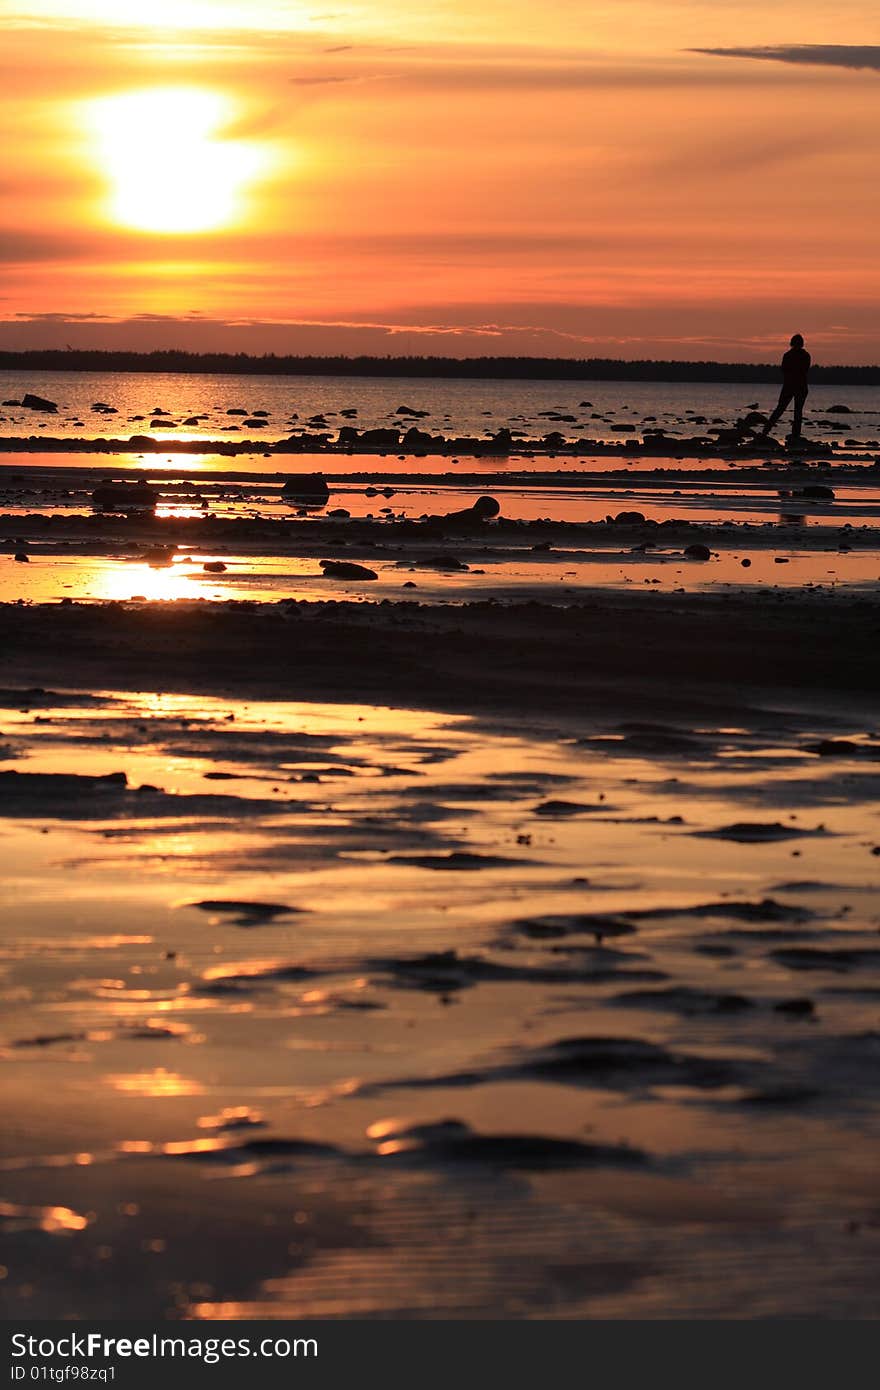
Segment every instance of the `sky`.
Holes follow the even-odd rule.
[[[800,330],[820,362],[880,362],[880,182],[875,175],[880,119],[880,20],[874,0],[549,0],[340,0],[326,10],[298,0],[0,0],[0,347],[84,347],[338,353],[656,357],[768,361]]]

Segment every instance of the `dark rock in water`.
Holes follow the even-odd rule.
[[[328,501],[330,493],[329,487],[323,475],[319,474],[304,474],[288,477],[282,489],[282,497],[288,500],[292,500],[308,505],[323,505]]]
[[[683,554],[686,558],[701,561],[707,561],[711,559],[711,552],[709,548],[703,544],[695,543],[685,547]]]
[[[19,551],[14,554],[14,561],[21,563],[29,563],[29,557],[26,553]]]
[[[840,404],[836,404],[827,408],[825,414],[848,414],[853,413],[849,406]]]
[[[168,416],[170,412],[162,408],[153,408],[150,414],[153,416]]]
[[[636,426],[629,424],[616,424],[611,426],[611,431],[618,433],[636,433]]]
[[[26,393],[22,398],[20,403],[21,407],[37,411],[52,413],[56,413],[58,408],[56,403],[33,393]]]
[[[818,484],[809,484],[800,489],[799,495],[805,498],[835,500],[835,494],[832,488],[826,485]]]
[[[151,428],[167,428],[170,422],[162,418],[156,417],[151,420]]]
[[[430,412],[405,405],[401,405],[393,412],[398,415],[408,416],[414,418],[426,418]]]
[[[93,506],[103,511],[122,513],[139,510],[154,510],[160,495],[159,490],[150,486],[145,482],[130,483],[126,482],[113,482],[97,486],[92,495]]]
[[[247,416],[248,412],[242,408],[229,408],[226,412],[227,416]]]
[[[470,567],[454,555],[448,554],[445,555],[441,554],[426,558],[422,563],[425,567],[439,570],[454,571],[467,571]]]
[[[265,410],[255,410],[251,412],[253,417],[269,418],[270,412]]]
[[[616,515],[613,519],[616,524],[644,524],[646,520],[645,516],[641,512],[635,511],[622,511]]]
[[[345,561],[321,560],[320,564],[326,577],[349,579],[375,580],[379,577],[376,572],[355,562]]]
[[[142,552],[142,557],[151,567],[168,566],[172,564],[176,547],[172,546],[156,546],[149,547]]]
[[[355,418],[358,414],[357,408],[346,408],[339,412],[342,417],[348,419]]]
[[[260,428],[265,428],[267,423],[266,419],[264,418],[254,416],[254,417],[245,419],[243,423],[245,427]]]
[[[401,442],[401,446],[407,449],[426,449],[439,442],[445,443],[443,436],[434,436],[415,427],[411,427],[405,433]]]
[[[388,447],[398,447],[400,443],[400,433],[397,429],[383,428],[365,430],[360,436],[360,443],[381,448]]]
[[[201,417],[197,416],[192,416],[187,418],[182,422],[184,427],[191,427],[198,426],[201,421]]]
[[[745,568],[751,567],[751,560],[748,558],[743,558],[741,561],[741,566]]]
[[[484,442],[481,447],[489,452],[496,453],[509,453],[513,444],[513,438],[510,430],[506,428],[502,428],[493,436],[491,436],[489,440]]]
[[[8,399],[1,402],[4,407],[20,407],[23,403],[19,400]]]
[[[226,571],[227,567],[225,563],[218,561],[206,562],[203,566],[204,572],[211,573],[222,573]]]
[[[344,508],[336,508],[327,513],[328,518],[344,520],[350,519],[351,512]]]
[[[475,516],[484,519],[490,519],[496,517],[500,514],[501,508],[499,502],[491,496],[485,495],[477,499],[471,510]]]

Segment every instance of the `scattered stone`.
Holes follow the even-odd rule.
[[[379,576],[376,572],[362,565],[349,561],[321,560],[320,565],[326,577],[348,579],[376,580]]]

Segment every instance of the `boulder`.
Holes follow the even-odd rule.
[[[825,500],[835,500],[835,494],[832,488],[826,485],[818,484],[808,484],[801,489],[799,495],[804,498],[820,499]]]
[[[645,515],[638,511],[622,511],[613,518],[615,524],[631,525],[636,524],[644,524],[646,520]]]
[[[378,576],[376,572],[362,565],[349,561],[321,560],[320,565],[326,577],[348,579],[376,580]]]
[[[480,446],[487,452],[506,454],[510,452],[513,443],[513,439],[510,430],[506,428],[502,428]]]
[[[400,433],[397,429],[385,428],[375,428],[364,431],[360,437],[360,443],[381,448],[394,447],[400,447]]]
[[[290,500],[307,505],[325,505],[329,498],[330,490],[325,478],[320,474],[303,474],[289,477],[282,488],[282,497],[286,500]]]
[[[57,403],[51,401],[38,395],[30,393],[26,393],[22,398],[20,404],[23,407],[31,410],[52,413],[56,413],[58,408]]]
[[[154,510],[160,496],[159,490],[150,486],[145,481],[133,482],[112,482],[99,485],[92,493],[92,505],[103,512],[127,513],[142,510]]]
[[[711,550],[706,546],[699,543],[696,543],[686,546],[683,552],[684,557],[692,560],[703,561],[707,561],[711,559]]]

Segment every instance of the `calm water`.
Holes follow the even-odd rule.
[[[130,694],[56,695],[0,695],[0,864],[10,893],[0,926],[0,1224],[6,1317],[602,1316],[876,1317],[878,1088],[876,866],[879,743],[858,718],[743,709],[740,727],[681,716],[663,725],[626,722],[617,709],[603,723],[523,732],[423,711]],[[845,738],[835,758],[815,756],[816,739]]]
[[[213,436],[226,426],[232,438],[243,417],[227,416],[227,410],[268,411],[266,438],[282,437],[321,413],[334,431],[348,422],[361,429],[390,425],[400,404],[430,412],[424,420],[409,421],[434,432],[483,434],[509,424],[530,434],[552,430],[598,438],[608,437],[609,424],[591,416],[613,416],[615,423],[640,423],[652,416],[672,432],[700,433],[699,427],[685,429],[688,413],[729,422],[754,403],[768,410],[778,394],[772,384],[715,384],[529,381],[322,377],[235,376],[135,373],[1,372],[0,399],[18,400],[27,391],[57,402],[58,415],[44,415],[0,405],[0,436],[46,432],[49,436],[118,437],[148,431],[153,409],[167,411],[175,437]],[[816,386],[809,400],[808,420],[836,404],[847,404],[857,417],[850,422],[843,415],[838,422],[848,434],[850,423],[863,438],[880,434],[880,387]],[[576,416],[574,425],[540,417],[543,410]],[[92,412],[95,402],[113,406],[118,413],[108,415]],[[184,418],[204,416],[197,426],[180,428]],[[356,409],[357,417],[347,421],[339,412]]]

